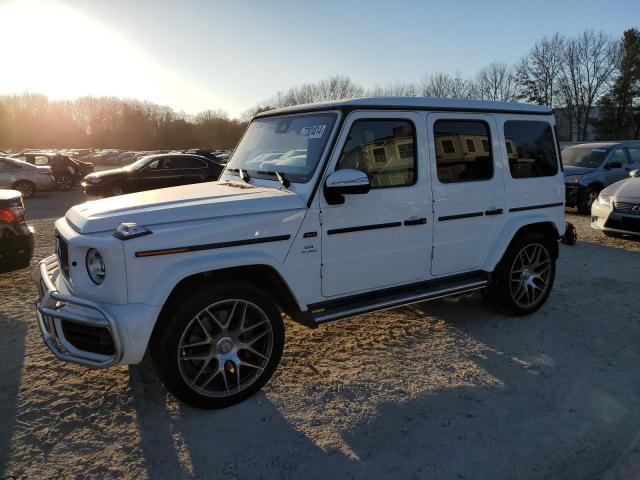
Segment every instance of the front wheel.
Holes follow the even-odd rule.
[[[208,409],[224,408],[240,402],[259,390],[270,378],[276,369],[282,354],[284,342],[284,327],[281,314],[277,306],[265,292],[247,283],[237,283],[205,288],[186,298],[182,297],[176,306],[169,305],[156,327],[150,346],[151,357],[155,368],[167,388],[180,400],[194,407]]]
[[[550,294],[555,279],[556,263],[553,253],[553,242],[547,237],[538,233],[529,233],[514,240],[493,273],[492,283],[488,289],[487,296],[508,312],[523,315],[533,313],[542,306]]]
[[[588,187],[584,193],[581,197],[578,202],[577,209],[580,214],[589,214],[591,211],[591,207],[594,202],[598,197],[600,191],[597,187]]]

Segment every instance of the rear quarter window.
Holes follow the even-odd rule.
[[[506,147],[510,171],[512,178],[526,178],[550,176],[556,175],[558,171],[558,160],[551,124],[541,121],[528,121],[514,120],[505,122],[504,131]]]

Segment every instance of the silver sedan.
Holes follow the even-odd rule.
[[[56,189],[56,182],[50,167],[36,166],[30,164],[16,159],[0,157],[0,188],[8,188],[20,191],[24,198],[28,198],[38,191]]]
[[[592,204],[591,213],[592,228],[603,231],[606,235],[613,237],[620,237],[624,235],[640,236],[640,170],[633,170],[630,174],[630,178],[614,183],[601,191],[597,200]]]

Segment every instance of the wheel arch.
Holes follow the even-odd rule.
[[[564,232],[564,222],[560,228],[557,220],[546,216],[540,215],[534,218],[524,219],[508,222],[503,228],[501,233],[496,240],[484,264],[484,269],[489,272],[493,271],[502,258],[509,247],[514,240],[528,233],[536,232],[549,237],[552,241],[553,249],[552,254],[554,259],[558,259],[559,251],[558,241]]]
[[[37,191],[37,187],[35,183],[28,179],[20,178],[13,182],[12,187],[13,189],[17,184],[21,183],[25,183],[31,185],[33,189],[33,192],[36,193]]]
[[[160,312],[160,317],[171,309],[178,297],[200,285],[204,282],[209,283],[219,281],[226,283],[233,281],[245,281],[260,288],[273,297],[282,311],[296,320],[300,319],[301,311],[295,296],[281,274],[272,266],[265,264],[253,264],[208,270],[186,276],[175,285],[169,294]]]

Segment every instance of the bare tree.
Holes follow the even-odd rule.
[[[550,37],[544,37],[536,43],[527,55],[519,64],[516,71],[516,80],[520,89],[519,98],[532,103],[554,107],[558,100],[559,79],[562,72],[563,54],[566,39],[558,33]]]
[[[470,98],[472,91],[472,86],[469,81],[464,79],[457,73],[453,75],[443,72],[439,72],[425,77],[420,87],[421,95],[430,97],[453,98]]]
[[[493,62],[477,72],[472,88],[472,96],[479,99],[507,102],[517,100],[517,86],[515,76],[512,69],[506,63],[500,62]]]
[[[405,97],[414,97],[418,95],[419,90],[418,86],[412,83],[404,83],[396,82],[398,83],[383,86],[377,85],[367,92],[366,95],[374,97],[388,96]]]
[[[598,99],[603,95],[610,85],[618,64],[620,49],[619,43],[602,32],[585,31],[577,37],[569,39],[565,43],[563,54],[562,72],[559,80],[561,92],[566,105],[571,127],[570,133],[573,138],[572,126],[576,127],[577,140],[586,139],[592,109]]]

